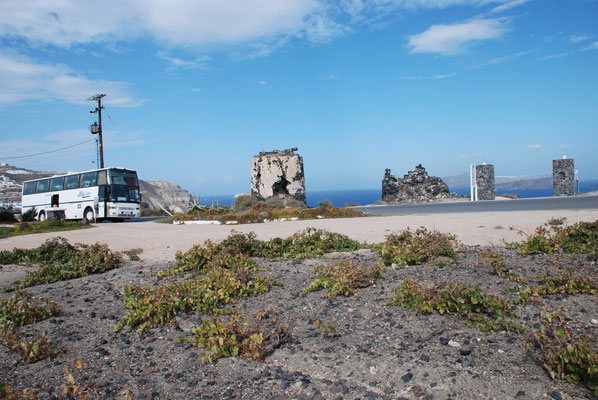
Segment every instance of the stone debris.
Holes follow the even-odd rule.
[[[458,195],[450,193],[447,185],[438,177],[430,177],[422,165],[418,164],[413,171],[409,171],[402,179],[391,175],[391,170],[386,168],[384,178],[382,181],[382,201],[389,203],[409,203],[432,202],[444,198],[458,197]]]

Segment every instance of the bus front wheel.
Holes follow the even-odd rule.
[[[46,219],[46,215],[44,211],[42,211],[39,213],[38,220],[41,221],[45,221]]]
[[[84,217],[87,221],[92,222],[94,221],[94,213],[92,209],[91,208],[87,208],[84,213]]]

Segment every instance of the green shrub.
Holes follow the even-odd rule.
[[[25,222],[30,222],[34,221],[37,216],[37,211],[34,206],[30,209],[22,214],[22,221]]]
[[[193,339],[185,341],[203,349],[202,361],[212,362],[222,357],[241,356],[253,360],[261,361],[269,354],[282,344],[290,339],[290,324],[281,320],[280,316],[270,316],[269,313],[259,312],[253,317],[245,317],[240,313],[233,315],[225,324],[217,319],[205,320],[201,326],[193,330]]]
[[[486,333],[491,331],[502,330],[521,332],[525,331],[524,325],[507,320],[507,317],[515,316],[507,300],[498,296],[487,295],[479,288],[468,287],[460,282],[454,282],[438,287],[426,288],[411,279],[405,279],[398,288],[394,289],[395,297],[386,305],[391,305],[413,309],[419,312],[431,313],[435,311],[441,314],[457,315],[465,319],[466,325],[474,325]]]
[[[598,289],[594,286],[590,277],[574,276],[575,269],[569,269],[558,275],[553,275],[548,273],[541,276],[543,283],[542,285],[525,285],[521,287],[512,288],[509,290],[520,293],[518,297],[513,301],[516,303],[524,303],[528,301],[530,297],[538,297],[551,294],[564,294],[573,295],[581,293],[585,293],[594,294],[598,293]]]
[[[206,313],[223,313],[218,307],[233,302],[239,297],[257,296],[268,291],[274,282],[266,277],[253,274],[250,269],[239,266],[233,270],[221,267],[209,270],[204,277],[184,281],[173,284],[159,286],[154,288],[131,285],[125,288],[125,306],[131,310],[115,325],[115,332],[126,326],[136,328],[138,333],[143,333],[156,324],[167,324],[177,315],[183,312],[200,311]]]
[[[8,223],[17,222],[17,221],[14,217],[14,213],[12,209],[0,208],[0,223]]]
[[[326,199],[325,200],[318,202],[319,207],[324,208],[334,207],[334,205],[330,200]]]
[[[377,263],[369,267],[365,265],[356,265],[352,260],[339,260],[336,264],[328,265],[319,265],[314,268],[314,273],[318,274],[316,279],[304,290],[308,292],[317,291],[324,289],[328,289],[328,293],[327,297],[333,298],[339,295],[350,296],[356,289],[366,287],[374,284],[376,278],[380,278],[383,267],[381,264]]]
[[[544,362],[544,366],[552,378],[564,379],[571,383],[583,382],[598,397],[598,353],[588,342],[589,337],[574,336],[568,327],[565,317],[562,313],[557,311],[543,315],[543,323],[539,331],[534,332],[527,343],[541,349],[541,357]]]
[[[434,262],[438,264],[455,262],[458,258],[457,251],[459,245],[454,235],[442,233],[437,231],[428,231],[425,227],[420,227],[414,233],[408,229],[401,232],[388,235],[386,241],[373,246],[373,249],[380,254],[385,265],[397,264],[402,265],[416,265],[425,263],[429,261]],[[445,257],[449,260],[444,260],[440,257]]]
[[[20,289],[40,284],[72,279],[92,274],[101,273],[115,268],[119,266],[121,259],[120,253],[114,253],[106,245],[98,244],[91,245],[79,244],[71,245],[66,239],[58,237],[49,239],[39,247],[34,249],[15,249],[11,251],[0,251],[0,264],[28,264],[39,263],[39,268],[33,271],[28,271],[26,277],[13,283],[13,288]]]
[[[586,254],[594,258],[598,258],[598,220],[593,222],[580,222],[567,227],[563,227],[554,224],[541,226],[536,229],[534,234],[528,235],[525,241],[521,243],[509,243],[509,245],[518,249],[519,254],[525,257],[534,254],[541,254],[552,253],[561,249],[569,253]],[[518,233],[524,235],[523,231]]]
[[[237,196],[235,200],[234,207],[233,207],[235,211],[245,211],[251,209],[251,208],[257,201],[252,195],[248,194],[244,194]]]

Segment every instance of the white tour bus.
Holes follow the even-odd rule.
[[[139,185],[136,171],[117,167],[111,167],[77,173],[72,173],[24,182],[22,196],[22,214],[35,207],[38,220],[45,220],[50,210],[64,210],[66,219],[81,219],[85,218],[90,221],[107,219],[116,222],[131,218],[140,218],[140,196]]]

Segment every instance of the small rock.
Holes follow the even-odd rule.
[[[409,382],[413,378],[413,374],[412,373],[408,373],[402,376],[402,378],[403,382],[405,383]]]
[[[562,396],[560,392],[556,391],[554,391],[549,395],[555,400],[562,400]]]
[[[522,397],[526,395],[526,392],[521,390],[517,392],[516,397]]]
[[[107,350],[102,347],[98,347],[94,350],[98,355],[103,356],[108,356],[110,354]]]
[[[469,349],[461,349],[460,351],[460,355],[462,356],[466,356],[471,354],[471,350]]]
[[[372,375],[376,375],[378,371],[376,367],[375,366],[371,366],[370,369],[370,374]]]
[[[280,386],[281,390],[285,390],[287,389],[289,385],[288,381],[283,379],[284,380],[281,380]]]
[[[596,319],[592,319],[591,322],[593,324],[598,324],[598,320]]]
[[[449,339],[448,346],[456,348],[461,346],[461,344],[459,342],[451,340],[450,341]]]
[[[441,344],[444,345],[448,345],[450,341],[449,339],[443,337],[439,337],[441,338],[439,339]]]

